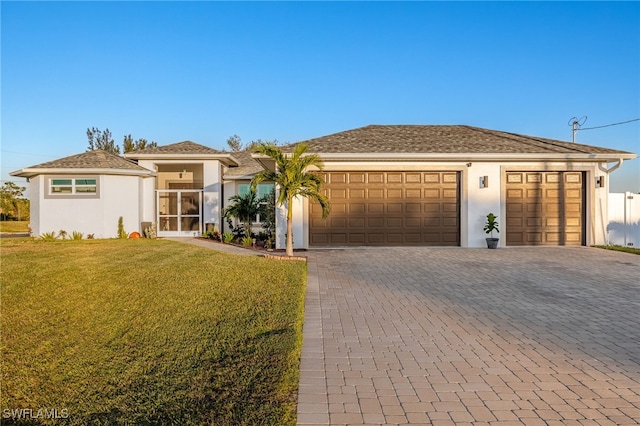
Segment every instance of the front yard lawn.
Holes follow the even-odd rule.
[[[34,417],[42,408],[69,416],[64,424],[211,424],[222,425],[265,424],[295,424],[300,351],[301,347],[306,265],[302,262],[278,262],[256,257],[236,256],[169,241],[139,239],[41,242],[20,240],[3,242],[1,248],[2,355],[0,412],[5,425],[7,410],[31,409]]]
[[[29,222],[25,221],[0,221],[0,232],[15,233],[24,233],[29,232],[29,227],[28,229]]]

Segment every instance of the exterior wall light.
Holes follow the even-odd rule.
[[[488,188],[488,176],[480,176],[479,181],[479,188]]]

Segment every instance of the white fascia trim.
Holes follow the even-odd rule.
[[[252,174],[250,175],[225,175],[223,176],[224,180],[234,181],[237,180],[251,180],[255,175],[256,174]]]
[[[148,177],[157,175],[154,171],[148,170],[112,169],[114,168],[79,168],[75,169],[63,168],[24,168],[10,173],[11,176],[25,177],[28,178],[40,175],[48,174],[69,175],[114,175],[137,176]]]
[[[554,160],[591,161],[595,162],[610,161],[616,161],[622,158],[626,160],[636,158],[636,154],[629,153],[625,154],[585,154],[579,153],[564,154],[554,153],[550,154],[500,153],[479,154],[477,153],[438,153],[434,154],[416,153],[372,153],[364,154],[342,153],[320,153],[321,158],[326,161],[414,161],[418,160],[425,161],[514,161],[533,161],[538,160],[547,161]]]

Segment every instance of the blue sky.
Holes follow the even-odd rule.
[[[589,116],[584,128],[640,118],[640,2],[409,2],[281,2],[13,2],[1,1],[1,128],[2,180],[22,181],[8,176],[9,171],[85,151],[87,127],[109,128],[118,144],[126,134],[164,144],[190,140],[222,150],[228,137],[236,133],[246,142],[257,139],[293,142],[372,124],[461,124],[571,141],[571,128],[566,124],[572,116]],[[628,124],[578,132],[577,142],[640,153],[640,121]],[[640,160],[632,160],[612,175],[611,190],[640,192]]]

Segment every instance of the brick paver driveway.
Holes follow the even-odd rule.
[[[406,248],[318,250],[309,251],[309,276],[298,410],[298,424],[428,424],[627,425],[640,423],[640,256],[582,247],[578,248],[518,248],[494,250],[451,248]]]

